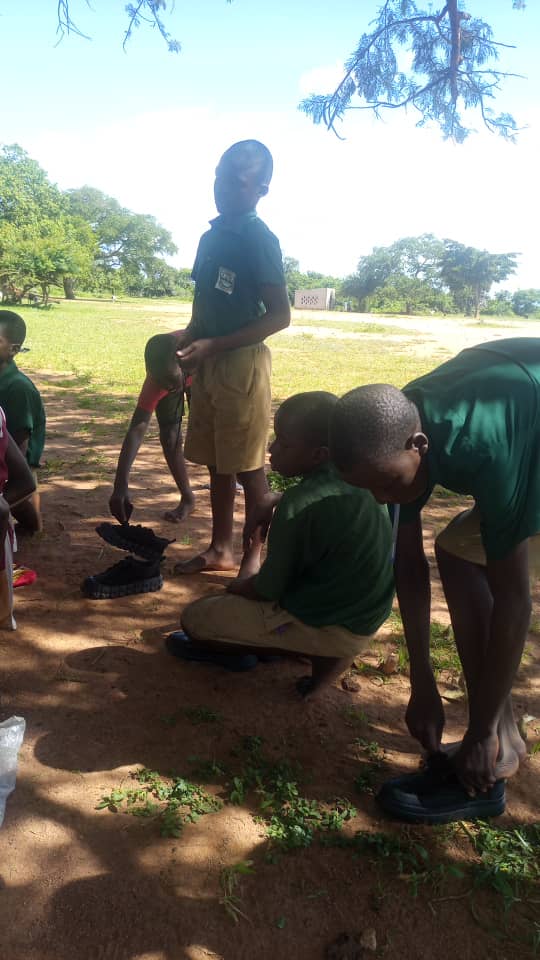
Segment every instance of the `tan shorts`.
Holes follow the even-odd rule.
[[[438,535],[436,539],[436,544],[448,553],[473,563],[486,566],[486,557],[480,533],[480,516],[478,508],[474,507],[457,515]],[[540,533],[529,538],[529,566],[531,575],[536,577],[540,575]]]
[[[271,405],[271,353],[264,343],[224,352],[208,358],[198,368],[193,379],[188,426],[184,450],[186,458],[193,462],[213,467],[221,474],[233,474],[261,468],[265,463]]]
[[[231,594],[221,594],[200,599],[188,605],[182,613],[182,627],[195,640],[212,640],[247,646],[274,648],[314,656],[343,658],[356,656],[366,648],[371,638],[355,634],[343,627],[337,625],[317,627],[307,625],[280,607],[276,602],[251,600]]]

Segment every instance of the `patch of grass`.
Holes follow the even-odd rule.
[[[24,370],[34,377],[41,370],[54,371],[58,378],[50,380],[51,388],[74,390],[73,405],[113,420],[126,420],[145,375],[143,355],[147,339],[158,331],[174,330],[184,326],[189,319],[190,305],[179,301],[141,300],[134,299],[125,301],[63,302],[52,305],[50,310],[42,311],[24,306],[19,309],[28,324],[28,340],[32,350],[20,358]],[[374,324],[340,322],[345,331],[370,334],[366,339],[347,340],[333,339],[330,360],[327,338],[294,336],[285,331],[271,338],[273,358],[273,393],[280,400],[296,392],[324,388],[339,394],[365,382],[392,382],[400,386],[433,367],[433,356],[416,356],[413,338],[403,342],[391,342],[384,337],[397,329],[382,320]],[[314,327],[331,325],[336,330],[336,321],[306,319],[300,322]]]
[[[331,331],[337,331],[345,333],[360,334],[370,334],[374,335],[381,334],[392,334],[407,337],[409,333],[405,328],[383,322],[376,322],[348,321],[343,319],[339,314],[335,314],[333,318],[329,319],[313,319],[306,317],[294,317],[293,322],[293,326],[309,327],[314,329],[327,328]]]
[[[343,709],[342,714],[348,726],[355,727],[364,728],[369,725],[369,720],[365,711],[360,708],[349,705]]]
[[[457,650],[451,625],[442,624],[437,621],[432,621],[430,625],[430,657],[435,676],[440,677],[442,673],[449,672],[456,676],[461,674],[461,664]],[[399,672],[407,673],[409,658],[401,618],[397,614],[392,616],[392,639],[397,644],[398,666]]]
[[[163,779],[159,773],[144,768],[131,774],[132,778],[140,784],[139,788],[125,789],[121,788],[113,790],[109,795],[103,796],[96,809],[106,809],[117,814],[121,809],[134,816],[159,820],[161,835],[165,837],[179,837],[186,823],[196,822],[201,816],[219,810],[222,806],[221,800],[207,793],[200,787],[181,777]]]
[[[295,486],[301,481],[301,477],[284,477],[280,474],[270,470],[267,474],[267,479],[270,490],[274,492],[283,492],[289,488]]]
[[[239,890],[241,878],[254,872],[252,860],[245,860],[225,868],[220,872],[220,885],[222,894],[219,900],[220,905],[223,906],[228,916],[232,919],[234,923],[238,923],[240,917],[249,921],[249,917],[244,913],[242,908],[243,904],[239,895]]]
[[[203,705],[202,705],[184,709],[184,713],[188,720],[194,725],[198,725],[206,723],[221,723],[223,719],[222,715]]]

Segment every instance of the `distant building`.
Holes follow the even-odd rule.
[[[312,289],[300,289],[295,292],[294,304],[295,308],[329,310],[333,309],[335,302],[335,288],[314,288]]]

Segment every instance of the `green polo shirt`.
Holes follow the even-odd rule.
[[[20,370],[12,359],[0,373],[0,405],[5,412],[8,430],[12,435],[22,430],[29,431],[29,439],[26,456],[29,466],[38,468],[45,441],[45,413],[40,394],[31,380]]]
[[[393,596],[393,575],[391,557],[391,526],[386,509],[377,503],[368,491],[352,487],[341,480],[332,465],[325,465],[285,492],[275,511],[269,533],[267,556],[254,582],[257,593],[264,599],[278,601],[281,607],[311,626],[340,625],[356,634],[369,635],[376,631],[390,613]]]
[[[254,212],[236,217],[219,216],[211,222],[211,229],[204,234],[200,241],[192,274],[196,283],[191,326],[198,338],[210,338],[230,334],[248,325],[265,313],[265,307],[261,299],[261,286],[266,284],[281,286],[285,284],[280,246],[277,238]]]
[[[488,559],[496,560],[504,557],[523,540],[540,531],[540,338],[515,338],[486,343],[463,351],[454,358],[404,388],[404,392],[418,407],[423,430],[428,438],[428,489],[417,502],[401,507],[400,521],[406,522],[419,513],[437,483],[455,492],[470,495],[475,499],[481,518],[481,534]]]

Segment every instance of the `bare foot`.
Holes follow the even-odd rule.
[[[236,565],[234,559],[231,554],[221,553],[210,547],[208,550],[186,561],[181,561],[176,564],[174,568],[174,573],[180,575],[189,575],[209,571],[227,571],[233,569]]]
[[[189,500],[182,499],[178,507],[173,510],[167,510],[164,514],[164,519],[173,523],[179,523],[188,517],[195,509],[195,499]]]
[[[517,773],[521,762],[527,754],[526,746],[515,723],[501,724],[498,732],[499,740],[499,752],[495,770],[497,779],[509,778]],[[461,745],[461,741],[441,745],[441,752],[452,758],[457,752]]]

